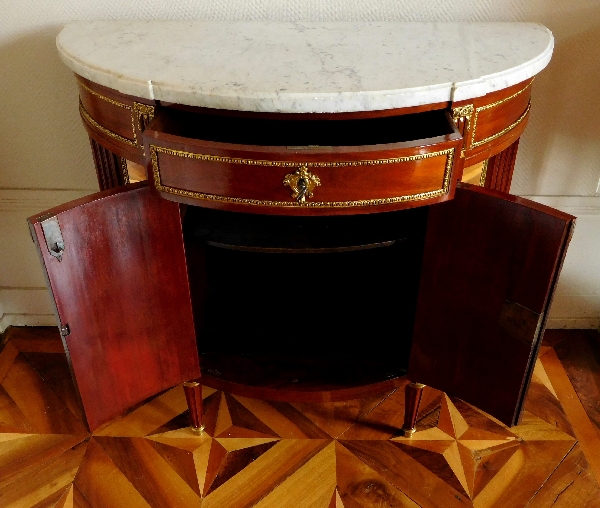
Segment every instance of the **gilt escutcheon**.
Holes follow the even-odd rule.
[[[321,185],[319,177],[310,173],[306,166],[301,166],[294,173],[286,175],[283,182],[285,186],[289,186],[292,190],[292,198],[296,200],[299,204],[305,203],[307,198],[312,198],[314,188]]]

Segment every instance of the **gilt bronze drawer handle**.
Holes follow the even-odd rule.
[[[307,198],[312,198],[314,188],[321,185],[319,177],[310,173],[306,166],[302,166],[293,173],[286,175],[283,182],[285,186],[289,186],[292,190],[292,197],[300,204],[305,202]]]

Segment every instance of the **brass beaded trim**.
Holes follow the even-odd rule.
[[[531,102],[529,102],[527,107],[524,113],[513,123],[497,133],[490,136],[482,140],[475,143],[472,143],[471,147],[474,148],[494,140],[502,136],[514,128],[522,122],[527,116],[530,110],[531,106]]]
[[[82,82],[78,80],[78,84],[85,90],[89,93],[109,103],[114,105],[128,110],[132,110],[131,106],[109,98],[97,92],[90,88]]]
[[[466,146],[469,140],[469,133],[471,125],[474,108],[473,104],[466,104],[468,105],[458,106],[452,110],[452,117],[455,123],[460,119],[463,118],[465,122],[463,133],[464,144],[461,153],[461,157],[464,158],[466,154],[468,147]]]
[[[470,148],[475,148],[498,138],[514,128],[524,120],[528,113],[532,103],[530,101],[524,113],[513,123],[499,132],[479,141],[475,141],[478,118],[479,112],[496,107],[509,101],[528,90],[532,86],[533,80],[527,86],[510,96],[501,100],[482,106],[476,108],[473,123],[472,134]]]
[[[106,134],[115,139],[122,140],[129,140],[125,142],[132,146],[143,149],[143,144],[138,138],[136,128],[142,133],[146,125],[154,116],[155,109],[154,106],[136,102],[131,106],[107,97],[93,90],[79,80],[78,82],[80,86],[89,93],[113,105],[130,111],[132,126],[132,139],[125,138],[102,126],[92,119],[88,112],[83,107],[80,98],[80,110],[85,111],[86,118],[96,127]]]
[[[142,103],[134,102],[132,110],[132,120],[137,122],[137,127],[140,133],[144,131],[148,123],[153,119],[155,110],[154,106],[148,105]],[[137,138],[136,131],[134,127],[134,136],[139,147],[145,152],[143,144]]]
[[[455,148],[451,148],[434,152],[409,156],[384,159],[326,162],[322,161],[304,162],[259,160],[255,159],[238,158],[192,153],[158,146],[150,145],[151,159],[155,186],[157,190],[171,194],[189,198],[237,204],[276,207],[294,207],[329,208],[375,206],[430,199],[448,194]],[[185,190],[163,185],[161,179],[158,158],[158,153],[162,153],[204,161],[256,166],[282,167],[286,168],[303,166],[323,168],[369,166],[413,161],[445,155],[447,156],[442,188],[431,191],[409,195],[365,200],[333,201],[315,201],[300,203],[296,201],[278,201],[231,197]]]
[[[488,169],[489,159],[485,159],[483,162],[479,185],[484,188],[486,179]]]
[[[84,119],[100,131],[106,135],[122,143],[138,148],[137,141],[132,140],[124,137],[104,127],[94,120],[85,109],[80,99],[79,106],[80,113],[84,118]]]
[[[124,182],[124,184],[129,184],[130,180],[127,163],[127,159],[121,156],[120,160],[120,164]]]

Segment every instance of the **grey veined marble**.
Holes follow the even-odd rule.
[[[78,22],[67,25],[56,39],[62,60],[76,73],[92,81],[134,96],[196,106],[236,110],[271,112],[340,112],[391,109],[452,100],[459,101],[475,97],[516,84],[539,73],[551,59],[554,37],[545,26],[532,23],[371,23],[349,22],[321,23],[171,21],[104,21]]]

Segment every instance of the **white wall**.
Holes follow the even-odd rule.
[[[550,326],[597,327],[600,322],[600,169],[600,96],[597,92],[600,79],[600,2],[588,0],[484,0],[480,1],[450,0],[445,2],[420,0],[191,0],[119,2],[115,0],[28,0],[0,3],[0,241],[0,330],[9,324],[54,323],[42,273],[25,223],[26,217],[54,205],[97,190],[93,166],[86,135],[78,117],[76,87],[71,73],[59,62],[53,40],[66,21],[82,19],[159,18],[178,19],[342,20],[479,21],[537,21],[549,26],[556,38],[555,56],[549,67],[536,78],[533,90],[533,105],[530,123],[522,139],[511,192],[528,196],[570,212],[582,212],[561,278],[550,321]]]

